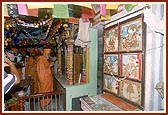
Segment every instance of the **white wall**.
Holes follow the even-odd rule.
[[[160,95],[155,88],[156,84],[161,81],[165,83],[167,83],[163,81],[167,80],[165,78],[165,69],[163,64],[166,62],[165,59],[165,53],[166,47],[165,36],[155,32],[148,26],[147,27],[147,39],[146,44],[147,42],[146,49],[146,65],[145,69],[146,73],[145,78],[145,110],[148,111],[158,111],[164,108],[164,102],[165,98],[162,100]],[[161,21],[164,12],[163,11],[163,5],[159,4],[155,5],[152,5],[151,9],[150,9],[151,11],[156,17],[158,21]]]

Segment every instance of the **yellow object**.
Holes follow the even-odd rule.
[[[110,10],[107,10],[107,12],[106,16],[101,16],[101,20],[110,20],[110,16],[111,18],[110,14]]]
[[[85,7],[92,9],[92,5],[90,4],[83,4],[77,3],[73,5],[77,5]]]
[[[104,16],[101,16],[101,20],[110,20],[110,16],[108,15]]]
[[[118,4],[106,4],[106,9],[117,9],[118,8]]]
[[[90,71],[90,59],[89,61],[90,57],[90,48],[87,48],[86,51],[86,83],[89,83]]]
[[[7,4],[4,4],[4,16],[10,16],[8,15]]]
[[[28,9],[32,9],[43,8],[54,8],[54,4],[53,3],[41,2],[43,3],[39,2],[41,3],[37,2],[30,3],[32,2],[28,3],[27,2]]]

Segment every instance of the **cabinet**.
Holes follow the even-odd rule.
[[[90,38],[91,40],[90,47],[86,52],[86,59],[87,57],[86,66],[86,73],[88,77],[88,83],[82,84],[69,85],[67,81],[67,76],[63,75],[58,77],[59,76],[55,76],[57,86],[56,84],[57,89],[61,89],[65,91],[66,93],[66,111],[71,111],[72,109],[72,99],[77,97],[86,96],[92,96],[97,94],[97,55],[98,49],[97,51],[98,45],[98,37],[97,30],[93,28],[89,28],[90,32]]]

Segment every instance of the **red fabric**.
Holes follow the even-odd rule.
[[[28,14],[29,16],[33,16],[38,17],[38,9],[28,9]]]
[[[79,24],[79,18],[71,18],[73,17],[69,18],[69,23],[78,24]]]
[[[82,7],[82,18],[94,18],[94,13],[93,9],[88,8],[86,7]]]

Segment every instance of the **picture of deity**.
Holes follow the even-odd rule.
[[[104,40],[105,44],[105,50],[104,48],[105,52],[113,52],[118,51],[118,31],[117,33],[118,29],[117,28],[113,28],[105,32],[105,36]]]
[[[141,73],[140,75],[141,67],[141,59],[142,61],[141,57],[141,54],[136,54],[136,53],[134,54],[123,54],[122,57],[121,69],[122,67],[121,75],[124,77],[126,77],[134,79],[141,80]]]
[[[120,50],[123,51],[129,51],[142,50],[142,23],[141,19],[137,19],[135,20],[125,24],[121,24],[120,27],[120,39],[121,41],[120,46]]]
[[[116,82],[115,78],[109,75],[105,75],[104,73],[104,89],[114,93],[117,94],[118,91],[116,87]]]
[[[111,71],[113,75],[118,75],[118,54],[110,54],[112,55],[107,54],[105,55],[104,56],[105,59],[104,64],[104,69],[105,73],[111,74]]]
[[[120,96],[121,96],[127,99],[140,105],[141,103],[141,92],[140,94],[141,90],[141,84],[140,83],[128,80],[122,80],[124,81],[120,82]]]

